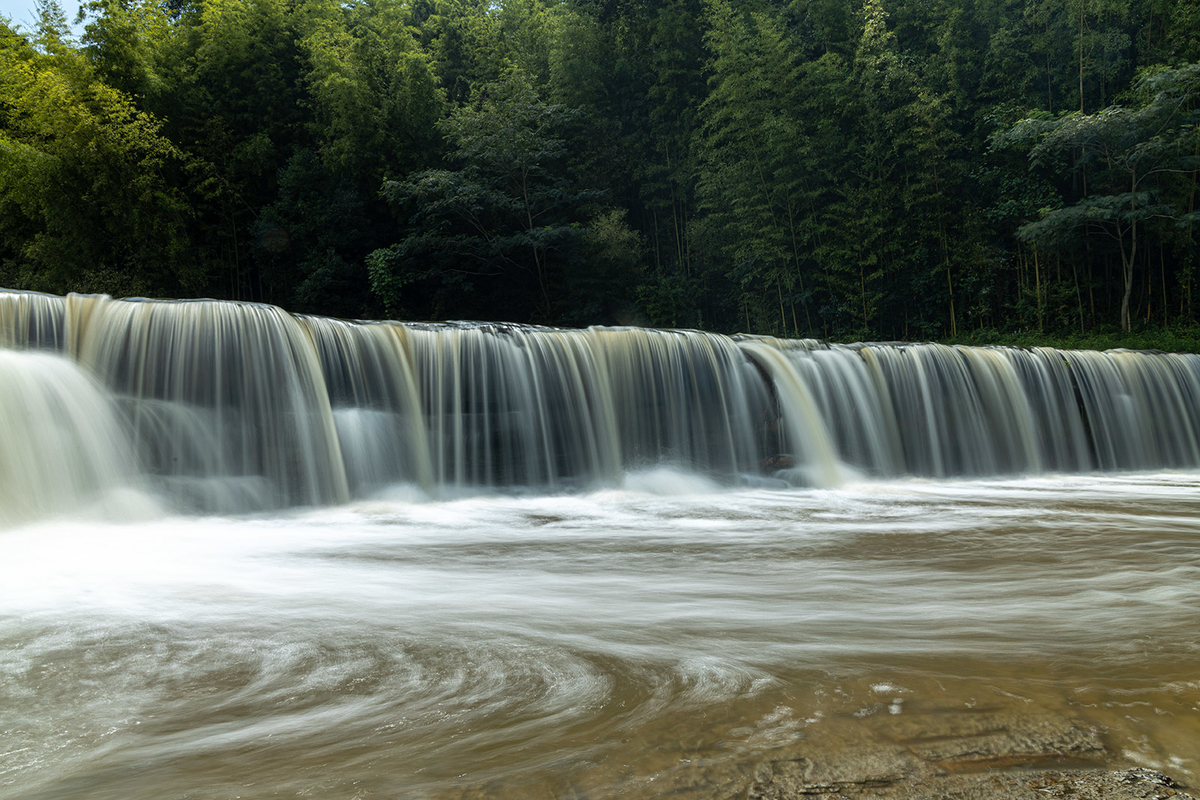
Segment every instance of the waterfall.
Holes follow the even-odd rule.
[[[618,484],[627,471],[667,466],[700,473],[725,484],[834,486],[848,475],[953,477],[1200,467],[1200,356],[1181,354],[873,344],[846,345],[632,328],[557,329],[489,323],[352,322],[291,314],[266,305],[209,301],[152,301],[0,291],[0,522],[31,518],[71,505],[114,485],[142,486],[181,510],[226,513],[338,503],[398,484],[414,484],[433,497],[475,491],[563,491]]]
[[[134,483],[134,455],[122,430],[115,407],[96,382],[70,361],[50,355],[0,349],[0,466],[0,526],[35,519],[100,498],[106,490],[119,489]]]
[[[793,452],[805,454],[802,461],[807,467],[807,481],[826,488],[839,483],[841,478],[838,461],[828,434],[826,421],[830,416],[821,414],[808,386],[795,365],[778,346],[758,341],[746,341],[743,346],[747,353],[767,369],[779,400],[780,409],[787,409],[780,417],[785,424],[785,436],[783,440]],[[780,465],[780,472],[796,475],[796,458],[791,457],[787,465]]]

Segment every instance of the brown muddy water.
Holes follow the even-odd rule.
[[[663,470],[627,477],[623,488],[572,496],[480,496],[434,501],[399,490],[346,506],[263,516],[170,518],[146,506],[143,519],[127,521],[136,496],[64,519],[0,531],[0,799],[9,800],[220,798],[554,798],[727,797],[744,790],[750,765],[809,746],[853,748],[867,740],[915,741],[936,734],[934,720],[960,714],[1039,715],[1070,721],[1104,744],[1107,762],[1157,767],[1183,783],[1200,783],[1200,475],[1185,473],[1073,476],[967,482],[895,481],[795,490],[726,489],[697,477]],[[103,521],[118,506],[125,521]]]

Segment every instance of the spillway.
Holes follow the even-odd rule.
[[[916,476],[948,478],[1196,467],[1200,462],[1200,355],[868,343],[853,345],[635,328],[554,329],[489,323],[353,322],[292,314],[265,305],[208,301],[115,300],[105,296],[54,296],[8,291],[0,293],[0,339],[8,381],[3,405],[7,450],[32,466],[26,475],[7,466],[0,492],[29,499],[47,487],[55,499],[22,500],[22,518],[50,506],[89,501],[89,495],[118,481],[152,492],[178,510],[226,513],[336,504],[399,484],[416,486],[434,498],[480,491],[560,492],[614,485],[628,472],[663,465],[701,474],[727,485],[831,487],[847,479]],[[61,438],[71,438],[80,457],[63,466]],[[88,405],[94,425],[82,424],[80,404]],[[33,445],[34,438],[58,437],[55,446]]]

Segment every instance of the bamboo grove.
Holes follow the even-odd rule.
[[[169,0],[91,0],[71,27],[54,0],[43,0],[31,25],[0,21],[0,285],[46,291],[270,301],[296,311],[360,318],[487,319],[560,325],[639,324],[795,336],[882,339],[940,338],[971,330],[1065,332],[1195,323],[1200,149],[1200,6],[1192,0]]]

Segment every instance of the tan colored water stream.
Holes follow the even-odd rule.
[[[1014,719],[1041,724],[1043,749],[1072,729],[1093,762],[1153,766],[1184,782],[1200,783],[1200,475],[1181,473],[955,482],[906,481],[856,484],[833,490],[723,490],[695,476],[659,471],[630,477],[624,488],[579,496],[482,496],[435,502],[399,492],[343,507],[260,517],[127,519],[131,503],[0,533],[0,799],[15,800],[218,798],[509,798],[730,797],[746,790],[760,762],[882,745],[936,761],[938,742],[994,738]]]

